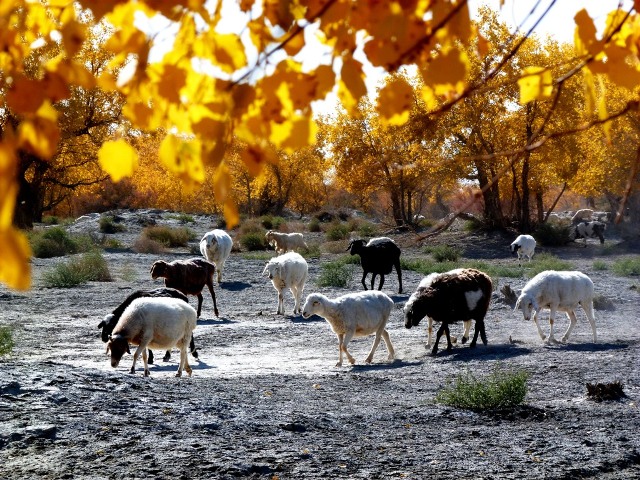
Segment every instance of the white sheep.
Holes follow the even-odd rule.
[[[181,376],[184,369],[190,377],[192,370],[188,363],[187,352],[197,321],[196,310],[182,300],[174,298],[162,297],[146,297],[134,300],[125,310],[110,336],[107,345],[107,353],[111,350],[111,366],[116,368],[125,352],[130,353],[129,343],[138,345],[133,357],[133,362],[130,373],[134,374],[136,361],[142,352],[144,367],[144,376],[149,376],[147,357],[147,348],[168,350],[175,346],[180,349],[180,362],[176,376]]]
[[[302,314],[305,319],[315,314],[325,318],[338,338],[339,358],[336,367],[342,366],[342,355],[344,351],[349,362],[354,365],[355,360],[347,349],[348,342],[354,337],[360,337],[375,334],[375,340],[365,362],[370,364],[381,337],[384,341],[388,351],[388,360],[393,360],[395,353],[386,326],[394,304],[393,300],[380,291],[371,290],[362,292],[347,294],[332,300],[321,294],[317,293],[309,295],[306,299]]]
[[[222,273],[225,262],[230,255],[233,245],[233,241],[229,235],[224,231],[219,229],[215,229],[205,234],[200,242],[200,251],[204,258],[215,265],[217,270],[217,280],[219,284],[222,280]]]
[[[278,292],[278,305],[276,313],[284,315],[285,311],[284,307],[283,292],[288,287],[293,295],[295,302],[294,311],[294,315],[301,312],[301,301],[305,283],[308,277],[308,265],[306,261],[302,256],[295,252],[290,252],[271,259],[266,265],[262,273],[267,275],[272,282],[274,287]]]
[[[288,251],[292,251],[298,248],[303,248],[308,249],[307,245],[304,241],[302,233],[282,233],[269,230],[265,235],[268,244],[272,245],[278,254],[284,253]]]
[[[565,311],[570,321],[570,325],[562,338],[562,343],[567,341],[576,323],[575,309],[580,305],[584,311],[591,325],[594,344],[597,339],[593,306],[594,288],[593,281],[586,275],[577,271],[556,271],[548,270],[538,274],[525,285],[515,305],[515,310],[522,310],[525,320],[529,320],[533,314],[533,320],[537,328],[540,338],[544,341],[545,337],[538,323],[538,315],[541,309],[545,308],[550,309],[550,328],[548,344],[558,343],[553,336],[553,330],[556,311]]]
[[[422,279],[415,292],[413,292],[405,304],[403,311],[405,315],[411,310],[414,303],[433,282],[437,278],[444,274],[441,273],[432,273]],[[465,344],[469,337],[470,329],[472,322],[471,320],[463,320],[463,332],[462,343]],[[433,318],[428,317],[428,331],[427,348],[432,347],[433,331]],[[450,274],[460,274],[464,269],[455,269],[448,272]],[[457,337],[453,336],[450,336],[452,343],[457,343]]]
[[[527,257],[528,261],[530,262],[535,252],[536,240],[530,235],[520,235],[510,244],[511,254],[517,254],[518,260],[520,266],[523,257]]]
[[[587,208],[581,209],[576,211],[573,215],[571,219],[571,225],[575,225],[583,221],[590,221],[594,212],[592,209]]]

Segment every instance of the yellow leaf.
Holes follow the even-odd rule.
[[[6,101],[8,106],[16,113],[25,114],[34,113],[42,104],[46,96],[45,90],[41,85],[40,81],[30,79],[24,76],[14,76],[12,86],[8,91],[6,95]]]
[[[599,78],[600,90],[600,99],[598,103],[598,117],[600,120],[604,120],[608,118],[608,115],[606,103],[605,87],[603,78],[601,77]],[[603,129],[608,144],[611,144],[611,121],[606,121],[603,125]]]
[[[81,48],[87,36],[86,26],[74,20],[71,20],[64,25],[61,30],[63,45],[69,57],[73,57]]]
[[[48,101],[44,101],[36,113],[31,119],[23,121],[18,128],[18,134],[19,146],[32,152],[43,159],[50,159],[55,153],[60,136],[60,132],[57,123],[58,113]]]
[[[98,153],[98,160],[101,167],[105,172],[109,174],[111,178],[114,182],[118,182],[123,178],[132,176],[138,165],[138,155],[134,148],[123,139],[105,142],[101,147]]]
[[[406,80],[400,77],[395,77],[389,81],[379,93],[377,110],[380,115],[380,119],[383,124],[396,126],[405,124],[409,117],[410,112],[413,102],[413,90]]]
[[[231,190],[232,180],[228,167],[225,163],[221,163],[214,173],[213,182],[214,194],[216,199],[219,203],[223,203],[223,211],[227,226],[229,230],[239,223],[239,215],[235,204],[229,194]]]
[[[443,50],[438,56],[432,59],[422,71],[422,76],[426,85],[432,87],[437,93],[446,94],[452,91],[459,93],[463,90],[470,65],[469,59],[465,52],[457,48],[449,48]]]
[[[595,55],[601,50],[602,42],[599,42],[596,37],[596,28],[593,21],[585,9],[581,9],[574,17],[576,24],[576,30],[575,37],[580,40],[581,44],[590,54]]]
[[[338,94],[347,110],[350,111],[367,91],[363,77],[362,64],[351,57],[343,58],[343,65],[341,71],[341,80],[339,86]]]
[[[285,122],[279,123],[272,123],[271,128],[271,133],[269,140],[278,147],[290,152],[303,148],[315,142],[315,138],[317,131],[317,126],[311,118],[298,116],[289,118]]]
[[[167,100],[174,103],[180,103],[180,89],[185,86],[187,74],[181,67],[165,64],[160,67],[161,71],[159,75],[158,88],[158,93]]]
[[[261,172],[263,167],[267,162],[271,163],[275,163],[275,159],[272,151],[263,149],[256,145],[249,145],[240,152],[240,157],[249,172],[252,176],[256,176]]]
[[[4,283],[12,288],[20,290],[26,290],[30,288],[31,284],[31,279],[30,258],[32,253],[29,244],[28,240],[24,234],[11,226],[10,228],[0,230],[0,249],[3,253],[0,256],[0,282]]]
[[[551,97],[553,90],[553,80],[550,70],[545,68],[532,66],[533,67],[526,67],[523,71],[523,75],[518,81],[520,89],[520,104],[525,104],[535,100],[544,100]]]
[[[204,169],[201,158],[201,145],[198,140],[190,139],[185,139],[172,135],[167,135],[161,143],[159,151],[159,158],[162,164],[171,172],[177,175],[182,181],[184,186],[188,188],[194,188],[196,183],[204,183]]]
[[[297,35],[293,36],[286,44],[284,48],[288,55],[292,57],[298,54],[303,47],[305,46],[305,42],[304,38],[303,31],[300,31]]]
[[[224,71],[228,73],[232,73],[246,65],[247,61],[243,45],[239,36],[231,34],[216,34],[213,39],[214,43],[214,58],[211,60]]]

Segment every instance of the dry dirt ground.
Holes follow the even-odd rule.
[[[191,377],[175,378],[177,350],[167,364],[158,356],[149,378],[128,373],[132,356],[125,356],[117,369],[111,368],[96,325],[132,291],[161,286],[148,275],[151,264],[158,259],[173,260],[192,256],[186,248],[155,256],[123,250],[104,253],[115,281],[68,289],[42,288],[42,273],[64,259],[33,259],[34,289],[21,294],[0,286],[0,324],[13,326],[16,345],[11,355],[0,359],[0,479],[53,478],[357,478],[442,478],[507,479],[640,478],[640,308],[639,279],[613,275],[611,268],[594,270],[595,259],[610,266],[615,260],[640,253],[614,237],[603,246],[590,242],[586,248],[571,246],[549,250],[593,278],[597,293],[613,301],[615,311],[596,310],[598,344],[592,344],[591,331],[583,312],[569,343],[549,347],[541,342],[534,327],[501,301],[499,289],[506,282],[519,291],[528,278],[498,279],[487,321],[488,346],[458,346],[433,358],[425,351],[426,325],[409,330],[403,327],[402,306],[422,278],[419,273],[404,271],[405,294],[398,294],[395,274],[388,276],[384,290],[397,303],[388,325],[397,360],[389,362],[382,342],[371,365],[362,364],[373,338],[355,340],[349,345],[357,365],[336,368],[337,340],[324,319],[291,316],[293,304],[289,291],[285,297],[287,316],[275,315],[277,293],[261,273],[265,262],[234,253],[228,261],[222,285],[216,287],[220,318],[216,318],[208,295],[194,336],[201,352]],[[477,413],[436,404],[433,396],[459,373],[470,372],[481,377],[497,369],[525,369],[530,375],[525,406],[507,411]],[[465,257],[506,264],[516,262],[508,253],[509,237],[449,233],[434,240],[462,246]],[[350,288],[319,288],[315,283],[322,264],[334,256],[325,254],[309,261],[310,277],[304,295],[318,290],[332,297],[360,289],[360,269],[356,266]],[[619,401],[595,402],[586,397],[586,383],[621,381],[626,397]],[[129,231],[114,236],[128,247],[140,232],[139,215],[155,217],[159,223],[177,224],[160,212],[122,212]],[[422,256],[410,237],[396,237],[406,256]],[[86,218],[69,227],[72,231],[97,231],[97,218]],[[196,216],[197,223],[187,225],[200,235],[213,227],[212,218]],[[568,324],[566,319],[558,317],[558,339]]]

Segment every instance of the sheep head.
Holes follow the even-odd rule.
[[[155,279],[159,277],[165,277],[167,272],[168,266],[167,262],[166,262],[159,260],[155,262],[152,264],[151,271],[150,270],[151,276],[154,280]]]
[[[310,294],[307,298],[302,309],[302,314],[303,318],[308,318],[313,315],[317,314],[321,315],[324,310],[324,304],[323,300],[325,297],[320,294]]]
[[[525,320],[530,320],[534,311],[538,309],[538,305],[536,300],[531,295],[527,294],[521,294],[518,299],[513,311],[522,310],[523,314]]]
[[[346,250],[347,251],[349,251],[351,255],[360,254],[360,253],[362,249],[365,245],[365,241],[361,239],[354,239],[356,240],[351,240]]]
[[[99,329],[103,329],[101,334],[101,338],[103,342],[108,342],[110,334],[113,329],[115,325],[111,325],[109,330],[106,329],[111,323],[114,316],[113,314],[107,314],[98,326]]]
[[[129,347],[127,339],[117,333],[116,335],[111,336],[110,334],[106,349],[106,353],[110,353],[108,352],[111,351],[111,367],[116,368],[125,352],[131,354]]]

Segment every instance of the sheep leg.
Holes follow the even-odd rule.
[[[214,313],[216,317],[219,317],[219,313],[217,307],[216,299],[215,294],[213,287],[212,278],[211,280],[207,282],[207,285],[211,294],[212,299],[214,307]]]
[[[438,330],[437,332],[434,346],[432,350],[432,356],[436,356],[438,349],[438,345],[441,337],[445,329],[446,324],[443,322],[441,326]]]
[[[581,305],[589,321],[592,329],[593,337],[593,342],[595,343],[597,342],[597,338],[595,320],[593,304],[592,299],[587,302],[580,302],[580,306]]]
[[[201,313],[201,307],[203,302],[203,298],[202,293],[198,293],[197,295],[198,303],[197,314],[197,318],[199,318]]]
[[[222,270],[224,266],[224,262],[223,262],[218,265],[219,264],[216,264],[217,274],[217,279],[219,285],[222,281]]]
[[[198,354],[197,349],[195,346],[194,337],[192,332],[191,341],[190,339],[189,349],[193,357],[197,359],[198,358]]]
[[[385,278],[384,274],[380,274],[380,281],[378,290],[381,290],[383,285],[384,285]]]
[[[577,322],[577,319],[574,310],[570,310],[566,312],[570,322],[568,327],[566,331],[561,340],[563,343],[567,341],[571,333]]]
[[[471,320],[466,320],[464,321],[463,322],[463,330],[464,328],[462,339],[462,344],[464,344],[468,341],[470,332],[471,324]]]
[[[540,337],[542,341],[545,341],[546,337],[546,335],[545,335],[540,327],[538,320],[539,309],[534,311],[533,317],[533,321],[536,327]]]
[[[153,364],[154,362],[154,356],[152,351],[150,349],[148,352],[148,362],[149,364]]]
[[[550,315],[549,319],[550,329],[549,337],[547,342],[549,345],[558,343],[553,334],[553,329],[555,321],[556,307],[557,306],[554,305],[550,306]]]
[[[146,349],[146,345],[144,348],[141,343],[134,353],[132,366],[130,371],[130,375],[135,373],[135,365],[139,356],[144,351],[143,360],[145,368],[145,373],[147,370],[147,366]]]
[[[389,353],[388,354],[388,360],[390,361],[394,360],[395,356],[395,352],[392,344],[387,329],[383,330],[381,334],[386,346]]]
[[[447,341],[447,351],[450,351],[452,348],[452,344],[450,335],[450,331],[448,323],[445,322],[444,324],[445,328],[445,332]]]
[[[171,356],[171,351],[169,348],[168,351],[167,349],[163,358],[163,362],[168,362],[170,360]]]
[[[476,319],[475,325],[474,336],[470,344],[470,347],[475,347],[477,342],[478,334],[480,334],[483,344],[486,345],[487,341],[484,323],[484,319]]]
[[[338,367],[341,367],[342,365],[343,344],[344,338],[344,334],[337,334],[338,339],[339,359],[336,365],[334,366]]]
[[[431,317],[428,317],[428,333],[427,348],[431,347],[432,344],[433,320]]]
[[[284,307],[283,292],[282,290],[278,290],[278,305],[276,314],[280,314],[284,315]]]
[[[398,293],[401,294],[403,290],[402,285],[402,276],[400,262],[398,257],[398,261],[394,263],[395,268],[398,276],[399,288]]]
[[[367,290],[366,281],[366,277],[368,272],[365,271],[363,274],[361,281],[362,284],[365,290]]]
[[[175,377],[182,377],[182,370],[186,371],[188,376],[191,376],[192,370],[188,362],[187,345],[189,344],[192,337],[192,332],[187,332],[181,341],[179,345],[180,351],[180,361],[178,370]]]
[[[293,313],[294,315],[298,313],[299,313],[300,307],[300,299],[299,290],[297,286],[291,286],[290,290],[294,298],[294,309]]]
[[[347,349],[347,345],[353,337],[354,333],[355,332],[346,332],[343,338],[342,345],[342,349],[347,357],[349,363],[353,365],[355,362],[355,358],[349,353]]]
[[[144,368],[144,376],[147,377],[148,377],[150,373],[148,367],[148,359],[147,350],[145,347],[142,351],[142,356]]]
[[[369,289],[374,290],[375,288],[375,279],[377,275],[376,273],[372,273],[371,284],[371,288]]]

